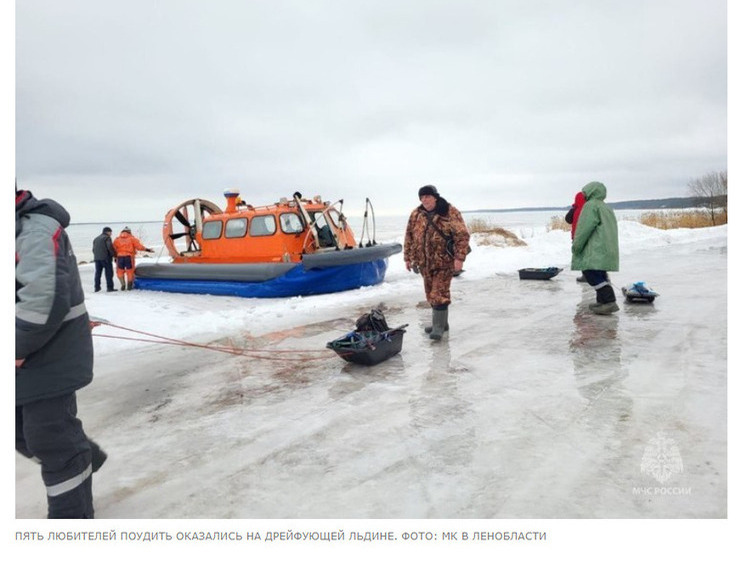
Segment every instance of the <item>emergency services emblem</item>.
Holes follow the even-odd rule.
[[[662,484],[668,481],[675,474],[683,473],[683,462],[679,450],[675,441],[667,437],[664,433],[660,431],[655,438],[651,439],[645,449],[641,464],[641,472],[650,475]]]

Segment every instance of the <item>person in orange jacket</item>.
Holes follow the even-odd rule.
[[[149,252],[153,252],[153,250],[144,246],[137,238],[133,236],[129,227],[125,227],[117,238],[113,242],[113,246],[116,253],[117,276],[120,281],[122,290],[130,290],[134,287],[135,273],[135,258],[137,250]]]

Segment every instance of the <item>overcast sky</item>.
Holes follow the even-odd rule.
[[[608,201],[686,196],[689,179],[727,168],[727,21],[725,0],[129,0],[37,0],[16,3],[16,170],[19,186],[64,203],[76,222],[160,220],[170,207],[196,196],[222,204],[225,188],[236,187],[250,204],[267,204],[296,190],[330,200],[345,198],[345,212],[359,215],[368,196],[377,213],[407,214],[417,203],[417,188],[429,182],[460,209],[569,205],[581,186],[594,179],[608,185]]]

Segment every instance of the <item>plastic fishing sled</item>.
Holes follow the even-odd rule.
[[[659,296],[656,292],[648,288],[644,282],[637,282],[630,285],[628,285],[622,288],[622,292],[625,297],[627,302],[634,303],[653,303],[656,297]]]
[[[546,268],[525,268],[519,270],[519,277],[523,280],[548,280],[558,275],[563,269],[555,267],[548,267]]]
[[[393,329],[389,329],[383,314],[379,309],[373,309],[370,313],[361,316],[356,323],[356,329],[339,338],[327,343],[326,347],[332,350],[345,361],[362,365],[376,365],[401,352],[406,324]]]

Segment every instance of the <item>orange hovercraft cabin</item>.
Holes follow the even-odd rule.
[[[376,244],[375,239],[357,243],[342,211],[342,199],[334,203],[324,202],[318,195],[309,201],[296,191],[292,198],[282,198],[275,204],[257,207],[243,202],[238,191],[230,190],[224,193],[228,204],[224,210],[207,200],[191,199],[173,208],[166,214],[163,227],[163,240],[171,258],[170,262],[140,264],[136,270],[135,288],[171,292],[257,297],[281,297],[330,293],[378,284],[383,281],[388,264],[388,257],[402,251],[401,243]],[[374,224],[373,210],[367,198],[364,216],[364,231],[368,230],[369,210]]]

